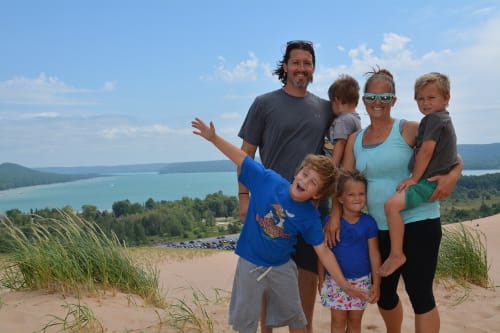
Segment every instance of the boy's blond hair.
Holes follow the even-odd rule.
[[[418,78],[415,83],[414,90],[414,95],[415,101],[417,98],[417,92],[421,89],[429,84],[435,84],[440,94],[445,98],[450,97],[450,83],[449,79],[446,75],[436,72],[432,72],[423,75]]]
[[[335,184],[338,171],[337,167],[333,164],[332,159],[328,157],[323,155],[319,155],[309,154],[304,159],[297,170],[296,174],[301,170],[306,167],[311,169],[318,173],[323,183],[319,190],[317,194],[321,197],[318,199],[323,199],[328,197],[334,194],[335,190]]]

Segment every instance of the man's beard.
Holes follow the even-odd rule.
[[[299,79],[294,79],[292,78],[290,82],[295,88],[304,89],[302,88],[307,88],[307,86],[313,81],[313,77],[312,75],[310,76]]]

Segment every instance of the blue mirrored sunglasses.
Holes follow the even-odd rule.
[[[383,103],[387,104],[391,102],[394,98],[396,96],[392,93],[374,94],[376,93],[365,93],[363,97],[364,101],[367,103],[373,103],[377,100],[378,100]]]

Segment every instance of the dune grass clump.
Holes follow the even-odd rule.
[[[229,299],[228,293],[220,289],[214,289],[215,299],[209,297],[200,290],[191,288],[192,290],[192,298],[190,303],[183,299],[177,298],[175,302],[170,305],[168,309],[168,315],[166,321],[169,326],[178,330],[181,332],[202,332],[213,333],[215,332],[214,321],[207,308],[210,305],[223,303],[227,303]]]
[[[45,332],[49,329],[55,327],[60,328],[60,332],[106,332],[100,321],[95,316],[91,309],[87,305],[79,303],[75,304],[66,304],[62,306],[66,308],[66,313],[64,317],[51,315],[52,319],[38,332]]]
[[[479,231],[468,228],[461,224],[458,226],[443,229],[443,236],[440,249],[436,275],[438,279],[451,279],[461,284],[469,283],[486,288],[490,286],[490,280],[488,274],[489,267],[487,257],[487,253],[485,245],[485,235]]]
[[[10,240],[11,249],[6,259],[4,273],[0,281],[3,286],[12,289],[48,289],[54,291],[76,292],[106,290],[116,290],[127,293],[137,294],[154,305],[159,306],[165,305],[159,289],[159,273],[157,269],[142,267],[133,262],[126,247],[122,245],[115,235],[109,237],[95,224],[87,221],[74,214],[61,211],[59,218],[53,218],[35,217],[36,222],[31,225],[28,230],[23,231],[5,218],[0,222]]]

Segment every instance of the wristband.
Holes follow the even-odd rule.
[[[238,195],[243,195],[241,194],[248,195],[249,195],[249,192],[239,192]]]

